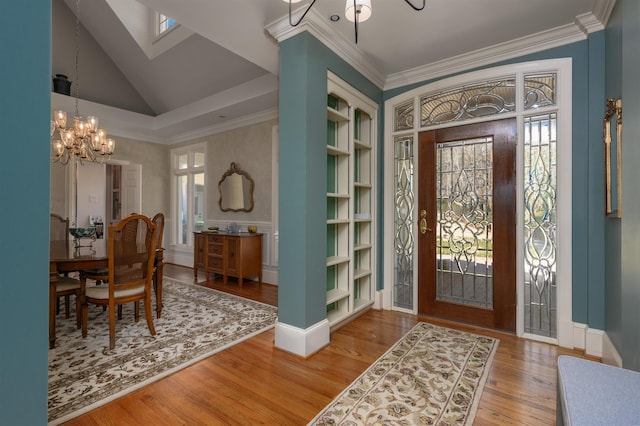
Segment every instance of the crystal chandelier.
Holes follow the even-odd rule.
[[[80,19],[80,0],[76,0],[76,46],[75,69],[76,76],[75,113],[72,121],[67,119],[67,112],[60,110],[54,111],[50,129],[52,156],[51,161],[66,164],[73,159],[77,159],[81,162],[86,161],[102,163],[108,160],[114,152],[115,146],[115,141],[107,136],[106,131],[98,126],[98,118],[90,115],[84,119],[78,113],[79,91],[79,80],[78,75]]]
[[[372,14],[371,0],[346,0],[345,13],[346,19],[354,23],[355,39],[356,45],[358,41],[358,29],[359,23],[363,22],[370,18]],[[293,23],[292,14],[292,3],[297,3],[302,0],[282,0],[289,3],[289,22],[291,26],[298,26],[315,3],[317,0],[312,0],[297,21]],[[426,4],[426,0],[422,0],[422,4],[417,6],[412,3],[412,0],[404,0],[413,10],[418,11],[423,10]]]

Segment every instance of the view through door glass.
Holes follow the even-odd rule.
[[[424,132],[419,133],[418,153],[419,171],[418,218],[418,312],[448,319],[515,332],[516,319],[516,119],[507,119]]]

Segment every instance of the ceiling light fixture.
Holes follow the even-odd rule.
[[[102,163],[108,160],[114,152],[115,146],[115,141],[107,136],[105,130],[98,127],[98,117],[88,116],[85,121],[78,113],[79,91],[79,65],[80,0],[76,0],[76,45],[75,68],[76,77],[75,110],[73,123],[67,123],[67,112],[60,110],[53,111],[54,118],[51,122],[51,128],[50,132],[52,153],[51,161],[66,164],[73,159],[77,159],[81,162],[86,161]]]
[[[355,41],[356,45],[358,41],[358,27],[360,22],[363,22],[370,18],[372,14],[371,0],[346,0],[345,12],[345,16],[347,20],[354,22]],[[293,21],[292,16],[292,4],[300,2],[302,0],[282,0],[289,3],[289,24],[294,27],[299,25],[304,18],[317,0],[312,0],[296,22]],[[410,7],[416,11],[420,11],[424,9],[426,4],[426,0],[422,0],[422,5],[418,6],[414,5],[411,0],[404,0]]]

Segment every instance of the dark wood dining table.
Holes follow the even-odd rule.
[[[94,241],[88,248],[87,246],[75,248],[73,244],[67,245],[54,242],[50,243],[50,277],[49,300],[49,345],[51,349],[55,347],[56,334],[55,332],[56,324],[56,288],[55,284],[58,280],[59,274],[73,272],[90,269],[103,268],[108,268],[108,258],[107,247],[105,239]],[[163,249],[156,249],[155,264],[156,270],[153,284],[156,295],[156,305],[157,317],[160,318],[162,306]]]

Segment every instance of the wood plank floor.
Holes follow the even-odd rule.
[[[500,342],[484,391],[474,425],[554,425],[556,412],[556,358],[563,354],[583,357],[583,352],[563,349],[552,345],[522,339],[500,332],[396,312],[372,310],[333,333],[330,344],[306,360],[273,347],[275,330],[270,330],[236,345],[178,372],[131,393],[66,423],[72,425],[257,425],[304,425],[420,320],[498,338]],[[246,282],[241,290],[233,279],[226,286],[219,280],[205,281],[203,274],[198,277],[203,285],[276,305],[278,287]],[[174,278],[193,281],[193,269],[166,264],[164,274]]]

